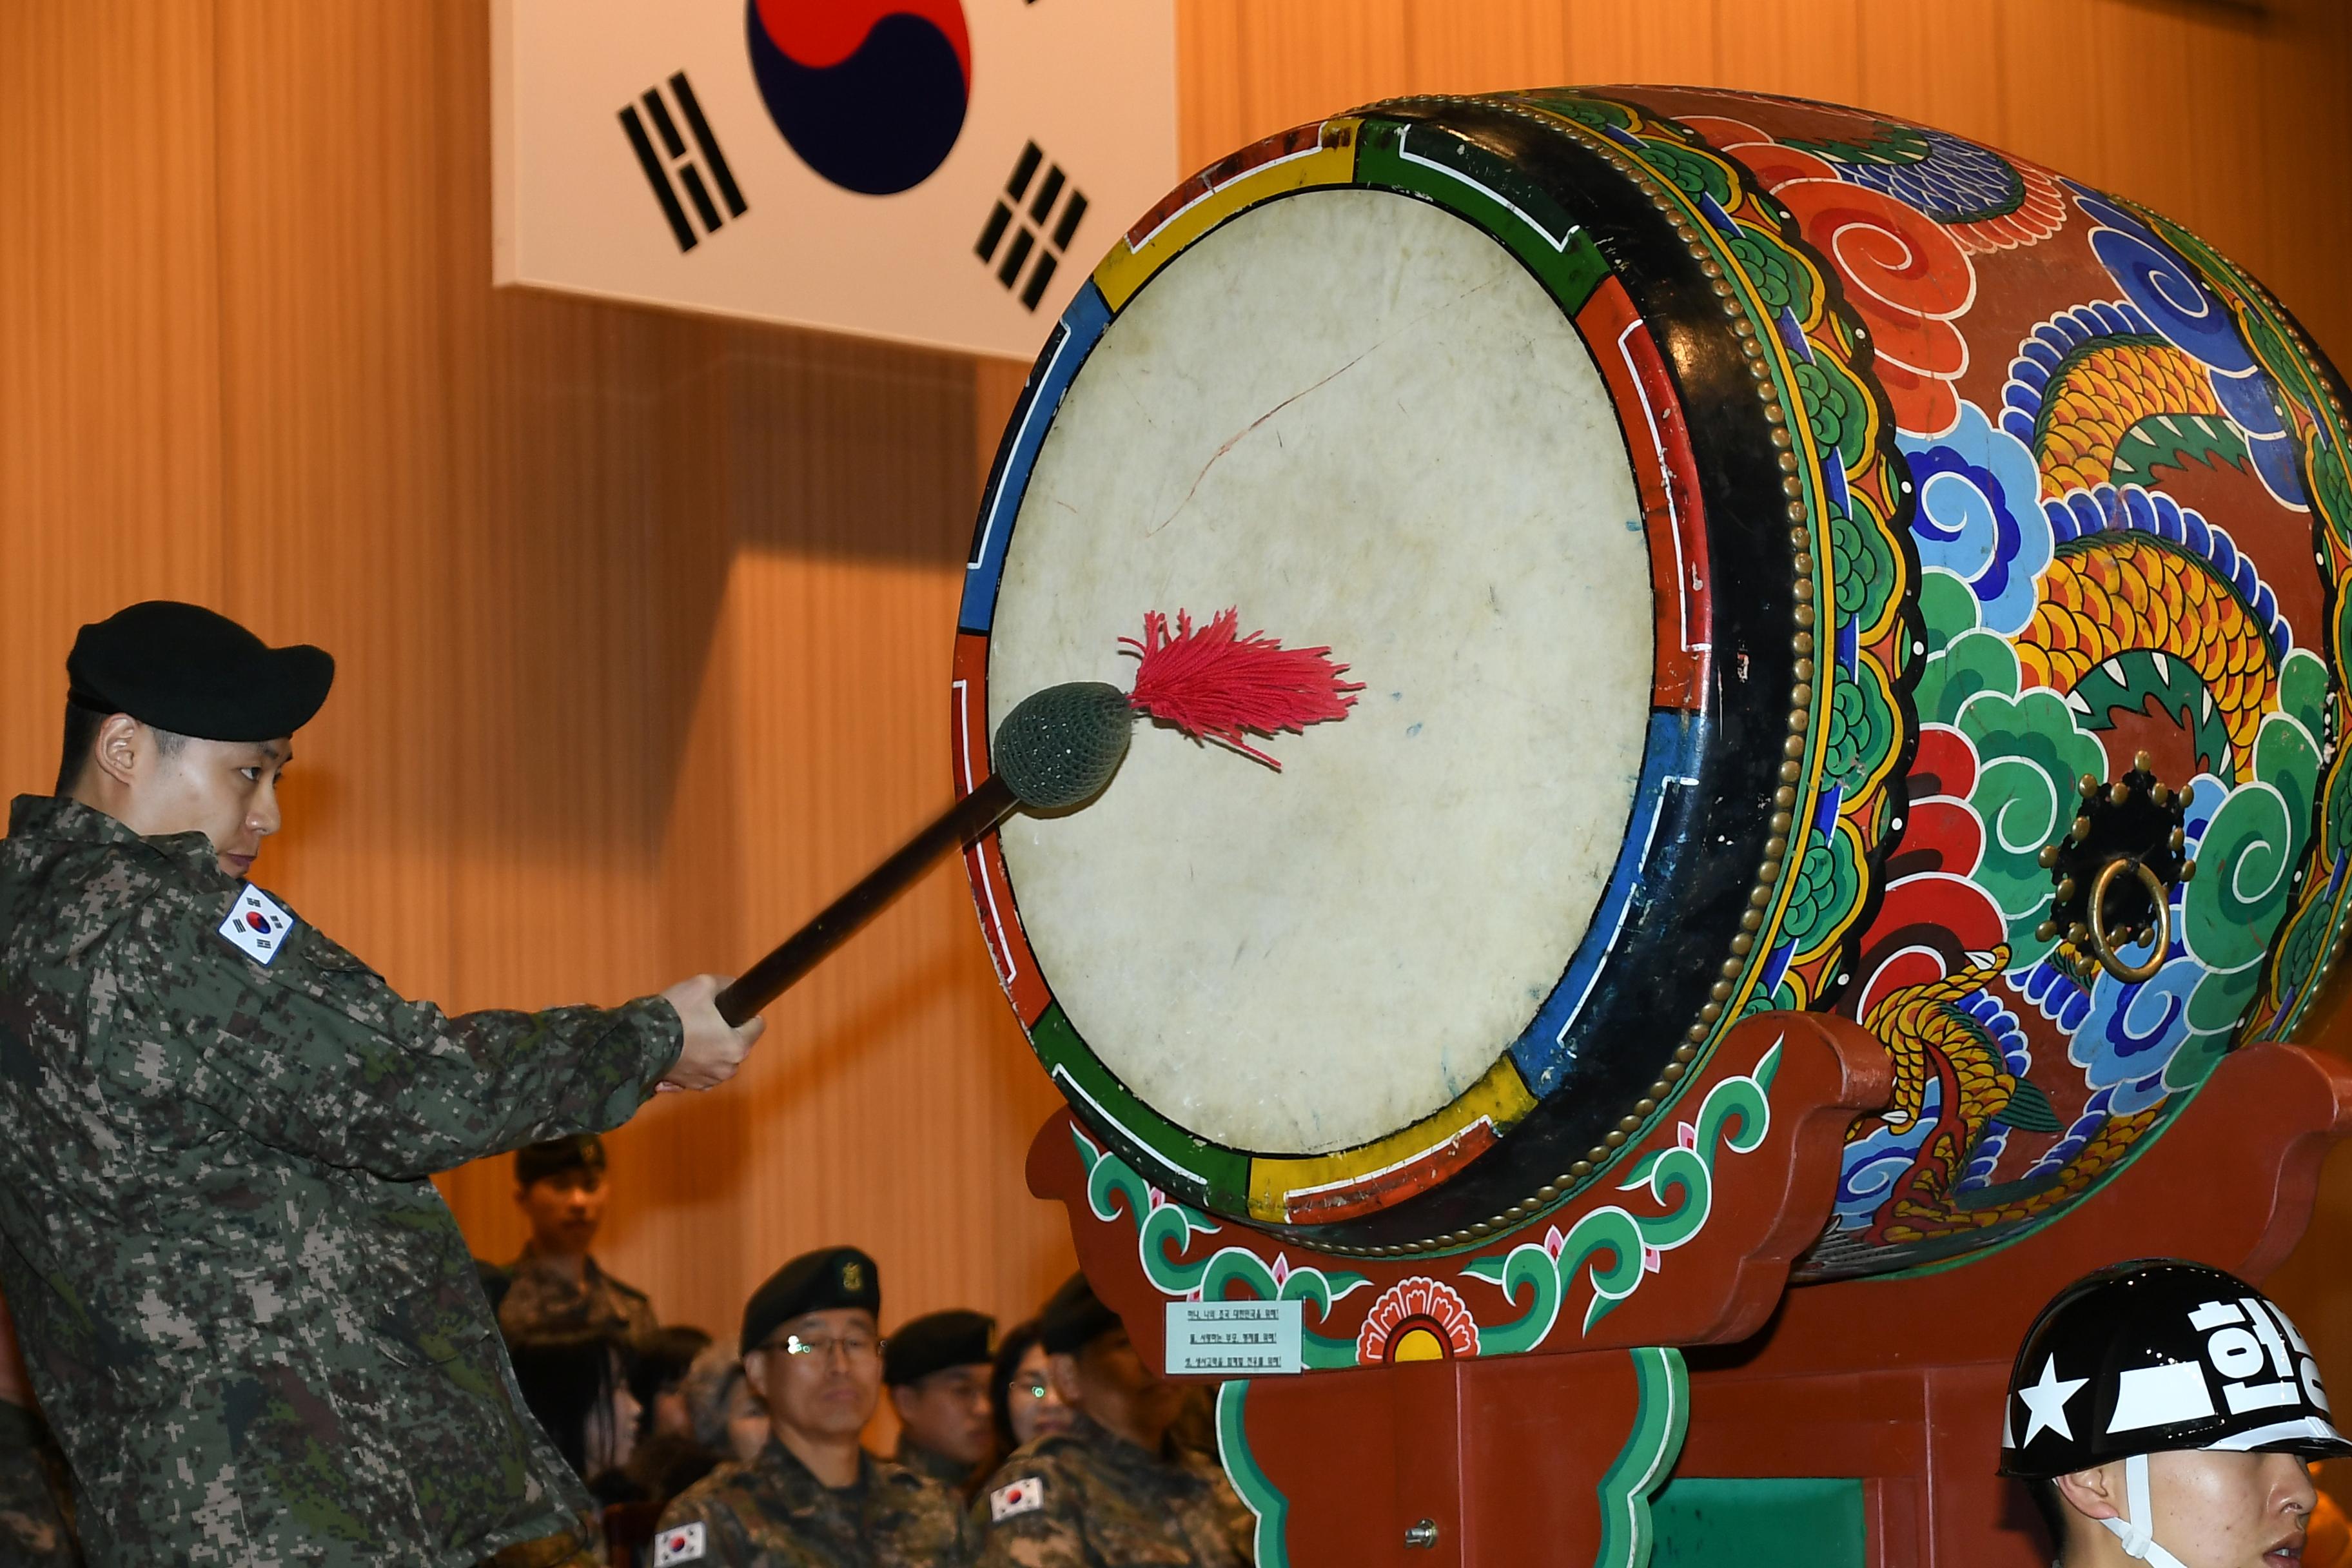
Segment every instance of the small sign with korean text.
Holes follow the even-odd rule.
[[[1294,1373],[1302,1371],[1303,1300],[1274,1301],[1171,1301],[1166,1308],[1166,1368],[1167,1373],[1244,1377]]]

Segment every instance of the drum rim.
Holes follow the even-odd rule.
[[[1457,1127],[1483,1114],[1510,1132],[1549,1096],[1529,1096],[1524,1104],[1497,1106],[1496,1086],[1485,1079],[1435,1116],[1335,1156],[1260,1156],[1208,1144],[1133,1098],[1100,1064],[1045,992],[1045,1006],[1024,1006],[1005,952],[1004,931],[1018,940],[1017,902],[992,840],[971,858],[984,926],[991,922],[991,900],[1001,897],[1015,905],[1014,917],[992,929],[992,949],[1034,1045],[1059,1087],[1096,1131],[1190,1201],[1307,1240],[1325,1251],[1387,1256],[1468,1246],[1500,1226],[1517,1224],[1569,1198],[1605,1171],[1626,1142],[1673,1102],[1692,1065],[1702,1058],[1738,1015],[1726,1010],[1759,942],[1750,931],[1769,935],[1778,921],[1760,918],[1727,944],[1731,956],[1718,966],[1724,972],[1655,1080],[1633,1096],[1613,1125],[1576,1162],[1564,1162],[1555,1149],[1536,1163],[1542,1166],[1569,1165],[1556,1177],[1528,1173],[1521,1190],[1530,1194],[1502,1214],[1463,1219],[1464,1203],[1443,1183],[1465,1175],[1471,1164],[1494,1165],[1503,1151],[1526,1149],[1525,1140],[1497,1135],[1412,1194],[1373,1209],[1368,1218],[1343,1225],[1300,1219],[1282,1203],[1268,1204],[1258,1166],[1326,1163],[1409,1140],[1450,1116]],[[1667,240],[1705,257],[1699,236],[1651,174],[1601,134],[1566,116],[1512,100],[1443,99],[1395,101],[1307,126],[1257,144],[1181,186],[1118,244],[1055,330],[1000,449],[977,527],[958,651],[961,787],[970,788],[974,773],[972,730],[984,731],[985,646],[994,596],[994,574],[982,572],[997,525],[1008,535],[1037,448],[1085,355],[1122,306],[1168,262],[1213,229],[1264,202],[1315,189],[1374,184],[1359,172],[1362,144],[1377,135],[1393,133],[1399,144],[1422,125],[1497,171],[1512,172],[1477,144],[1495,140],[1497,126],[1527,132],[1527,121],[1551,142],[1564,139],[1603,162],[1647,205],[1652,226],[1664,217]],[[1794,823],[1808,820],[1791,808],[1815,805],[1821,771],[1817,762],[1829,682],[1811,689],[1790,678],[1786,685],[1799,696],[1786,710],[1789,760],[1780,763],[1780,785],[1763,854],[1749,862],[1754,876],[1738,890],[1775,917],[1787,905],[1782,879]],[[1783,552],[1790,588],[1780,635],[1789,668],[1811,647],[1812,604],[1827,600],[1819,563],[1830,552],[1814,545],[1816,522],[1782,438],[1779,440],[1790,535]],[[1722,305],[1721,336],[1733,343],[1734,364],[1760,359],[1758,332],[1727,287],[1719,262],[1693,260],[1692,265]],[[1709,733],[1704,708],[1691,716],[1680,777],[1696,779],[1698,752],[1721,751],[1721,738]],[[1787,416],[1775,381],[1759,372],[1755,386],[1746,386],[1760,421],[1767,409]],[[1160,1123],[1161,1140],[1147,1140],[1128,1128],[1104,1100]],[[1480,217],[1425,189],[1402,191],[1445,205],[1508,247],[1510,241]],[[1849,912],[1845,941],[1875,895],[1875,858],[1865,854],[1865,894]],[[1576,316],[1587,300],[1573,307],[1539,274],[1601,366],[1606,363]],[[1199,1152],[1203,1171],[1178,1163],[1160,1142],[1180,1141]],[[1881,770],[1883,788],[1899,789],[1901,756],[1890,754]],[[1630,319],[1651,329],[1638,336],[1654,346],[1651,315],[1629,302]],[[1623,293],[1623,279],[1606,263],[1595,293],[1612,285]],[[1907,756],[1912,726],[1898,710],[1899,753]],[[1916,591],[1916,563],[1900,556],[1906,591]],[[1218,1162],[1241,1161],[1244,1175],[1237,1182],[1228,1165],[1220,1180]],[[1628,413],[1613,384],[1612,390],[1622,424]],[[1514,1063],[1515,1047],[1498,1058],[1497,1068]],[[1003,537],[994,537],[996,563],[1002,567]],[[1492,1206],[1492,1197],[1467,1204],[1472,1211]],[[1703,540],[1716,531],[1711,516],[1700,528]],[[1009,488],[1013,492],[1013,517],[1003,517]],[[1282,1200],[1305,1184],[1294,1184],[1275,1194]],[[1834,289],[1833,276],[1821,280],[1826,295]],[[1702,494],[1695,489],[1690,499],[1705,512]],[[1169,244],[1164,255],[1150,256],[1156,244]],[[1088,1063],[1099,1079],[1085,1083]],[[1893,535],[1902,548],[1905,531],[1897,527]],[[1563,250],[1567,241],[1546,232]],[[1718,605],[1718,616],[1738,607]],[[1021,449],[1034,426],[1035,438]],[[1685,413],[1677,389],[1675,408]]]

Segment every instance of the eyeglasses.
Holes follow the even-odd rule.
[[[796,1334],[788,1334],[767,1348],[781,1349],[788,1355],[817,1357],[829,1360],[836,1351],[847,1361],[854,1363],[868,1361],[879,1355],[887,1342],[875,1335],[855,1334],[835,1337],[804,1338]]]
[[[1012,1386],[1011,1392],[1041,1401],[1048,1395],[1049,1387],[1044,1381],[1033,1379]]]

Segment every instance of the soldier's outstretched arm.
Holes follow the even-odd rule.
[[[614,1008],[581,1006],[448,1016],[434,1005],[403,999],[372,970],[315,929],[296,921],[264,954],[233,939],[236,909],[175,889],[145,904],[89,952],[92,1066],[139,1095],[176,1096],[205,1105],[258,1141],[313,1158],[408,1179],[568,1131],[609,1129],[626,1120],[680,1062],[687,1037],[678,1005],[695,1006],[684,987]],[[758,1030],[740,1031],[743,1047]]]

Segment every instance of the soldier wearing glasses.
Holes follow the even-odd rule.
[[[656,1568],[707,1563],[741,1568],[961,1568],[971,1556],[971,1532],[956,1495],[935,1481],[865,1452],[858,1438],[878,1403],[882,1374],[878,1276],[874,1261],[858,1248],[834,1247],[803,1255],[790,1262],[757,1291],[745,1310],[741,1341],[746,1377],[769,1407],[773,1436],[749,1464],[726,1464],[676,1500],[665,1512],[654,1542]]]

